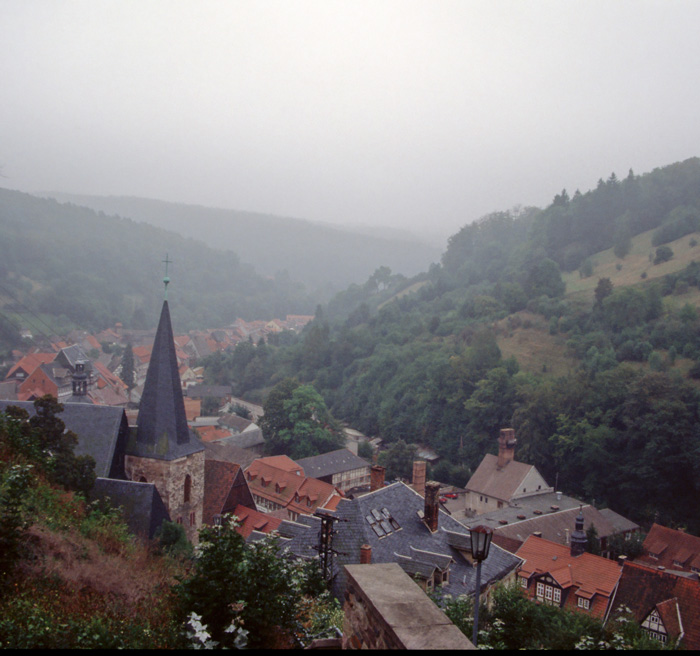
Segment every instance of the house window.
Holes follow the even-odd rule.
[[[538,582],[536,586],[536,596],[540,598],[543,598],[544,594],[544,585],[542,582]]]
[[[553,588],[553,600],[555,603],[560,604],[561,602],[561,590],[558,588]]]
[[[519,577],[521,587],[526,588],[528,587],[528,579],[525,577]]]
[[[191,493],[191,477],[188,473],[185,478],[184,485],[184,502],[187,503],[190,501]]]
[[[547,585],[546,587],[545,585],[545,598],[546,600],[551,601],[553,596],[553,590],[552,586]]]
[[[582,597],[578,597],[578,607],[583,609],[585,610],[589,610],[590,608],[590,600]]]

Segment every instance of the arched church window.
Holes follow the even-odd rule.
[[[191,491],[191,477],[188,473],[185,478],[184,487],[184,502],[186,503],[190,501]]]

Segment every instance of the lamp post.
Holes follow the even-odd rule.
[[[481,579],[481,564],[488,556],[493,530],[488,527],[481,525],[470,529],[471,549],[472,559],[476,561],[477,565],[474,607],[473,639],[472,641],[475,647],[477,646],[478,622],[479,599]]]

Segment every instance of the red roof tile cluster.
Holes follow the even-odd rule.
[[[231,431],[223,429],[217,426],[199,426],[194,428],[203,442],[211,442],[223,439],[227,437],[231,437]]]
[[[255,460],[246,471],[246,478],[252,493],[282,508],[286,508],[290,514],[312,514],[319,508],[334,506],[343,495],[339,490],[330,484],[316,479],[306,477],[302,468],[286,456],[273,456]]]
[[[680,645],[686,649],[700,650],[700,583],[698,579],[672,573],[667,570],[661,570],[636,562],[627,562],[623,567],[617,591],[614,598],[613,607],[615,611],[622,605],[628,607],[632,612],[637,622],[641,624],[653,610],[657,611],[669,636],[673,639],[681,638]]]
[[[247,539],[253,531],[265,533],[271,533],[277,529],[283,520],[279,518],[274,517],[269,514],[260,512],[241,505],[237,505],[232,514],[238,518],[239,524],[237,532]]]
[[[25,354],[16,364],[11,367],[6,376],[6,380],[9,379],[14,378],[17,372],[21,370],[28,376],[34,372],[41,364],[46,364],[52,362],[56,357],[58,353],[37,353]]]
[[[530,596],[534,597],[534,588],[532,577],[547,574],[552,577],[563,590],[568,592],[563,606],[573,609],[578,609],[578,597],[590,600],[590,614],[602,619],[607,611],[611,598],[620,577],[621,567],[617,562],[588,553],[572,556],[569,547],[535,536],[530,536],[515,554],[524,561],[519,571],[520,575],[526,577],[530,582],[528,589]]]
[[[252,510],[255,504],[251,495],[240,466],[229,462],[206,459],[205,464],[203,523],[210,525],[214,524],[216,516],[234,512],[236,508],[246,507]]]
[[[658,524],[653,524],[643,543],[644,555],[638,558],[636,562],[642,562],[654,566],[660,565],[670,569],[700,572],[700,538],[681,531],[662,526]]]

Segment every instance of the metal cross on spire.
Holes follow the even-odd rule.
[[[162,261],[165,265],[165,275],[163,279],[163,280],[165,287],[165,299],[167,302],[167,287],[170,281],[170,279],[168,275],[168,265],[172,263],[173,262],[169,260],[168,254],[166,252],[166,259]]]

